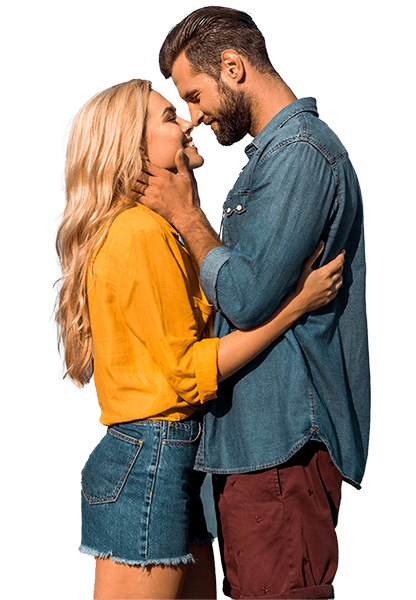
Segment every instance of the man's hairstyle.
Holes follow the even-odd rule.
[[[247,13],[227,7],[211,6],[198,9],[190,14],[170,31],[164,42],[160,51],[159,60],[160,70],[167,80],[171,76],[173,64],[180,54],[184,52],[192,67],[194,73],[206,73],[218,81],[220,79],[221,57],[223,50],[233,49],[247,59],[251,65],[261,72],[276,73],[268,57],[264,38],[252,19]]]

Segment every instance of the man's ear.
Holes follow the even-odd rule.
[[[224,80],[230,83],[241,83],[244,81],[245,73],[245,66],[243,61],[241,57],[235,50],[230,49],[222,52],[221,59],[221,75]]]

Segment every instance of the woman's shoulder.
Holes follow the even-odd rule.
[[[134,237],[138,234],[143,235],[156,235],[154,234],[165,235],[175,231],[171,225],[167,221],[151,210],[142,204],[137,204],[136,206],[127,209],[122,212],[115,218],[113,223],[110,228],[111,235],[117,237],[121,237],[125,240]]]
[[[93,261],[97,268],[101,265],[106,273],[109,269],[116,269],[122,266],[128,257],[146,248],[162,248],[172,245],[173,240],[170,230],[174,231],[168,223],[154,212],[142,205],[137,205],[122,211],[116,216],[111,224],[103,242],[95,252],[93,257]]]

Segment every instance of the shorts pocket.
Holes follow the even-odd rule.
[[[107,434],[92,452],[82,472],[82,491],[89,504],[107,503],[116,501],[124,485],[142,447],[143,441],[129,437],[109,429]]]
[[[202,431],[202,423],[194,421],[190,422],[178,421],[180,422],[170,422],[167,439],[162,441],[162,444],[192,445],[199,441]]]

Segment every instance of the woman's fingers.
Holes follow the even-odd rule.
[[[327,265],[329,269],[331,274],[335,274],[338,272],[342,272],[344,264],[345,258],[345,250],[342,250],[338,255],[336,258],[331,261]]]
[[[312,267],[315,262],[321,254],[323,251],[325,245],[323,241],[320,241],[310,256],[304,261],[304,265],[302,265],[306,268],[312,269]]]
[[[327,303],[333,300],[337,295],[339,291],[343,284],[343,276],[342,276],[345,258],[345,250],[342,250],[338,256],[326,265],[328,271],[327,275],[330,282],[330,287],[329,285],[328,292]]]

